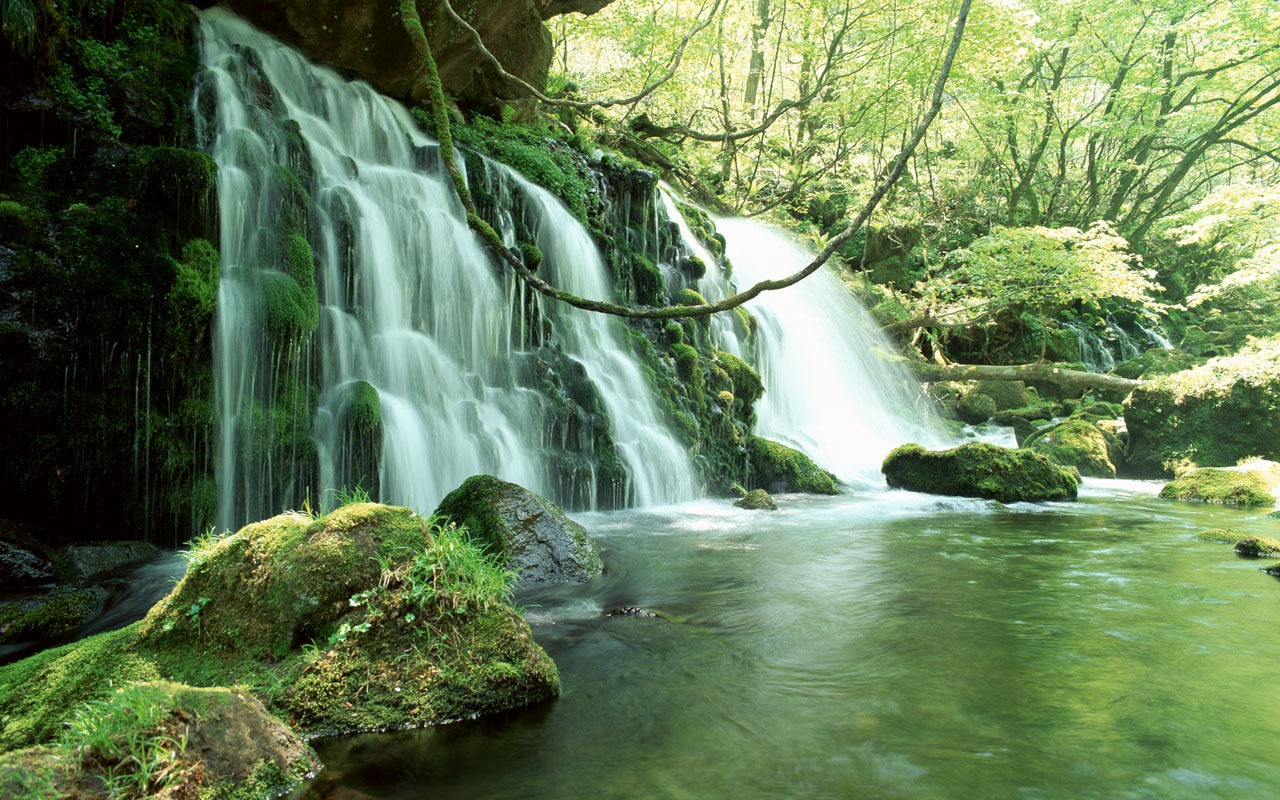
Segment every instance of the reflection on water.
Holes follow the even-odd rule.
[[[625,512],[581,517],[604,550],[608,574],[585,587],[556,587],[521,596],[538,638],[560,667],[565,692],[558,701],[503,716],[423,731],[347,738],[317,743],[330,772],[311,790],[314,797],[453,798],[1197,798],[1269,797],[1280,793],[1280,700],[1273,691],[1280,648],[1274,629],[1280,606],[1280,585],[1223,546],[1195,541],[1193,533],[1212,526],[1273,535],[1280,524],[1258,512],[1159,501],[1148,483],[1089,482],[1079,503],[1013,505],[892,492],[834,498],[784,497],[778,513],[751,513],[708,502],[665,513]],[[640,606],[661,616],[602,616],[603,609]]]

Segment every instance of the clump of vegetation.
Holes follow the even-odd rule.
[[[1247,536],[1236,542],[1234,548],[1237,555],[1248,558],[1273,557],[1280,556],[1280,542],[1274,538],[1262,536]]]

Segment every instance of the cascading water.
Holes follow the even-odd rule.
[[[201,140],[219,164],[222,272],[215,348],[218,430],[219,525],[230,528],[299,503],[314,490],[318,505],[327,491],[361,484],[382,499],[429,511],[449,491],[473,473],[492,473],[570,505],[591,507],[605,487],[566,485],[551,459],[547,399],[529,382],[524,340],[524,301],[471,234],[439,162],[438,151],[401,106],[306,60],[226,11],[203,11],[203,75],[195,100]],[[580,363],[609,413],[614,444],[629,485],[614,489],[629,504],[667,504],[691,498],[694,485],[686,455],[659,421],[648,389],[615,321],[550,305],[542,311],[566,357]],[[576,293],[605,298],[609,287],[599,256],[583,228],[547,192],[508,176],[537,235],[547,273]],[[596,479],[592,469],[569,483]]]
[[[847,483],[864,487],[883,487],[880,465],[891,448],[910,441],[934,448],[953,445],[933,427],[934,415],[906,370],[880,358],[893,350],[865,310],[826,266],[793,287],[764,293],[747,307],[759,320],[757,366],[766,390],[756,407],[758,435],[800,448]],[[716,219],[717,229],[725,235],[736,282],[742,287],[793,273],[811,261],[813,256],[781,231],[747,220],[727,218]]]

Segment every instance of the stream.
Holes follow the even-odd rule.
[[[669,510],[577,514],[603,549],[608,573],[586,586],[548,588],[518,596],[536,636],[559,665],[564,689],[560,700],[501,716],[423,730],[316,741],[327,770],[309,791],[309,798],[1017,798],[1031,800],[1054,798],[1254,798],[1280,795],[1280,697],[1273,691],[1280,657],[1280,584],[1224,545],[1197,541],[1193,534],[1212,526],[1274,536],[1280,523],[1263,512],[1160,500],[1156,483],[1088,480],[1077,503],[1014,504],[879,491],[833,497],[783,496],[779,513],[746,512],[710,500]],[[636,605],[660,616],[606,616],[605,610]]]

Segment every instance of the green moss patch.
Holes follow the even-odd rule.
[[[748,444],[749,467],[747,489],[763,488],[770,492],[796,492],[831,495],[838,492],[835,476],[819,467],[803,452],[774,441],[752,436]]]
[[[101,599],[99,593],[91,588],[60,587],[47,594],[24,600],[0,603],[0,643],[54,637],[67,632],[84,623],[96,609]]]
[[[1222,544],[1233,544],[1241,539],[1241,535],[1239,531],[1232,529],[1213,528],[1198,532],[1194,537],[1197,540],[1211,543]]]
[[[1233,469],[1201,468],[1190,472],[1165,485],[1158,496],[1168,499],[1250,506],[1272,506],[1276,501],[1272,488],[1273,480],[1266,471]]]
[[[1015,450],[985,443],[971,443],[943,451],[930,451],[917,444],[899,446],[886,457],[881,469],[890,487],[926,493],[984,498],[1007,502],[1075,499],[1078,492],[1078,474],[1074,468],[1059,467],[1042,454],[1026,450]]]
[[[1021,446],[1045,455],[1057,465],[1077,468],[1082,475],[1093,477],[1112,478],[1116,477],[1116,468],[1112,460],[1112,448],[1107,436],[1098,426],[1083,418],[1073,417],[1060,424],[1038,430],[1024,440]]]
[[[1280,541],[1270,537],[1260,536],[1247,536],[1236,542],[1234,549],[1238,555],[1248,558],[1271,557],[1280,556]]]

